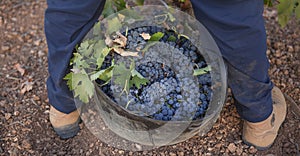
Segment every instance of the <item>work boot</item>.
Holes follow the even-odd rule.
[[[50,108],[50,121],[53,127],[55,132],[63,139],[66,139],[74,137],[78,133],[80,129],[79,124],[80,121],[79,112],[76,110],[68,114],[66,114],[62,112],[59,111],[52,106]]]
[[[285,118],[286,114],[286,103],[283,95],[279,88],[275,87],[272,90],[273,111],[271,115],[265,120],[257,123],[253,123],[246,121],[244,121],[243,130],[243,135],[242,135],[244,143],[251,145],[255,147],[259,150],[265,150],[269,148],[273,143],[278,133],[278,131]]]

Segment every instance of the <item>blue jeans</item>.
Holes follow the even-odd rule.
[[[271,92],[273,85],[269,78],[268,73],[269,63],[266,54],[266,35],[262,13],[263,11],[263,1],[259,0],[191,0],[196,17],[208,30],[215,40],[220,49],[225,61],[228,66],[228,84],[231,89],[235,99],[235,103],[239,114],[244,119],[251,122],[258,122],[267,118],[272,113],[272,105]],[[86,0],[88,1],[74,0],[67,1],[59,0],[47,0],[48,7],[45,13],[45,32],[48,45],[48,62],[50,75],[47,81],[47,85],[49,101],[55,108],[65,113],[70,113],[76,109],[72,92],[70,92],[63,78],[68,71],[69,61],[72,55],[75,45],[80,42],[85,35],[97,20],[101,13],[105,2],[104,0]]]

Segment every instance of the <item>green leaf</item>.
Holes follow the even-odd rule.
[[[94,44],[93,49],[94,51],[93,56],[95,59],[99,59],[97,58],[101,57],[102,54],[104,49],[107,47],[104,40],[99,40]]]
[[[93,30],[93,35],[99,35],[101,32],[101,27],[100,29],[101,24],[102,23],[98,22],[94,25]]]
[[[91,52],[92,54],[93,49],[91,45],[93,44],[90,42],[94,42],[91,40],[86,40],[82,42],[78,48],[77,51],[79,53],[83,56],[90,56]]]
[[[114,65],[113,65],[108,68],[104,70],[104,72],[99,75],[99,79],[100,79],[107,82],[107,81],[111,80],[111,79],[113,75],[113,73]]]
[[[211,71],[211,67],[208,65],[207,67],[194,70],[194,71],[193,75],[196,76],[205,74]]]
[[[295,7],[295,15],[297,19],[300,19],[300,0],[297,1],[298,5],[296,6]]]
[[[167,41],[175,42],[177,40],[175,36],[172,35],[168,37],[170,38],[167,39]]]
[[[89,66],[86,61],[81,54],[77,53],[73,53],[73,57],[71,61],[73,65],[74,65],[78,68],[88,68]]]
[[[138,75],[132,77],[132,79],[130,81],[129,87],[132,87],[134,84],[139,90],[141,86],[141,85],[145,85],[150,82],[149,81],[149,80],[146,79],[142,77],[143,78],[139,77],[142,76],[139,74],[141,76],[136,76]]]
[[[131,73],[130,69],[127,69],[123,63],[118,64],[120,65],[115,65],[113,72],[114,83],[120,85],[124,90],[125,91],[128,93],[129,91],[129,81],[131,77]]]
[[[105,58],[109,53],[111,49],[106,47],[107,48],[102,49],[102,53],[100,55],[97,59],[97,67],[98,69],[101,68],[102,65],[105,59]]]
[[[123,0],[111,0],[115,3],[113,3],[114,5],[117,9],[117,11],[119,11],[125,9],[126,9],[126,2]]]
[[[69,86],[70,90],[74,91],[74,97],[79,97],[79,98],[82,102],[87,103],[89,102],[89,98],[90,98],[93,96],[94,92],[94,86],[92,82],[89,78],[87,74],[84,72],[82,71],[78,73],[71,73],[67,74],[64,78],[64,80],[67,80],[67,85]]]
[[[101,70],[95,73],[90,76],[91,81],[93,81],[99,78],[101,74],[102,75],[105,71],[106,70]]]
[[[113,17],[115,18],[109,19],[107,21],[108,24],[107,29],[107,33],[109,34],[113,34],[111,33],[116,32],[120,30],[122,26],[122,24],[118,17]]]
[[[114,10],[113,5],[113,1],[111,0],[107,0],[105,3],[104,8],[102,12],[102,14],[105,18],[106,17],[116,12],[116,10]]]
[[[279,3],[277,7],[278,13],[278,20],[279,24],[283,27],[286,26],[286,25],[293,13],[294,5],[294,4],[292,0],[279,0],[280,3]]]
[[[159,41],[164,35],[164,33],[160,32],[156,32],[158,33],[153,34],[149,40],[150,41]]]

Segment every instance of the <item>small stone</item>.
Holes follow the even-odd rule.
[[[232,153],[234,153],[235,152],[237,147],[236,146],[234,143],[230,143],[228,147],[228,150]]]
[[[221,134],[217,134],[216,137],[218,140],[221,140],[223,136]]]
[[[184,156],[184,152],[179,152],[178,155],[180,156]]]
[[[15,111],[13,114],[15,116],[17,116],[21,113],[19,111]]]
[[[283,62],[279,59],[277,59],[276,62],[277,65],[281,65],[282,63]]]
[[[35,42],[34,40],[34,45],[39,46],[41,42],[41,40],[36,40]]]
[[[258,151],[257,150],[254,146],[251,146],[249,149],[249,153],[254,154]]]
[[[242,147],[238,147],[236,150],[237,155],[241,155],[243,152],[243,148]]]
[[[22,147],[24,147],[26,149],[30,149],[31,148],[31,144],[26,140],[23,140],[22,143]]]
[[[8,46],[3,45],[2,48],[1,46],[2,51],[6,51],[10,49],[10,47]]]
[[[120,154],[124,154],[124,151],[123,150],[119,150],[118,153]]]
[[[171,156],[176,156],[176,154],[172,152],[168,154]]]
[[[8,120],[11,118],[12,114],[10,113],[5,113],[5,119]]]

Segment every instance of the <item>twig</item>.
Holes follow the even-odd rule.
[[[14,122],[8,125],[8,126],[12,126],[16,124],[19,124],[25,127],[25,125],[19,121],[15,121],[17,122]]]
[[[8,76],[5,77],[8,79],[16,80],[20,80],[22,79],[14,77]]]

